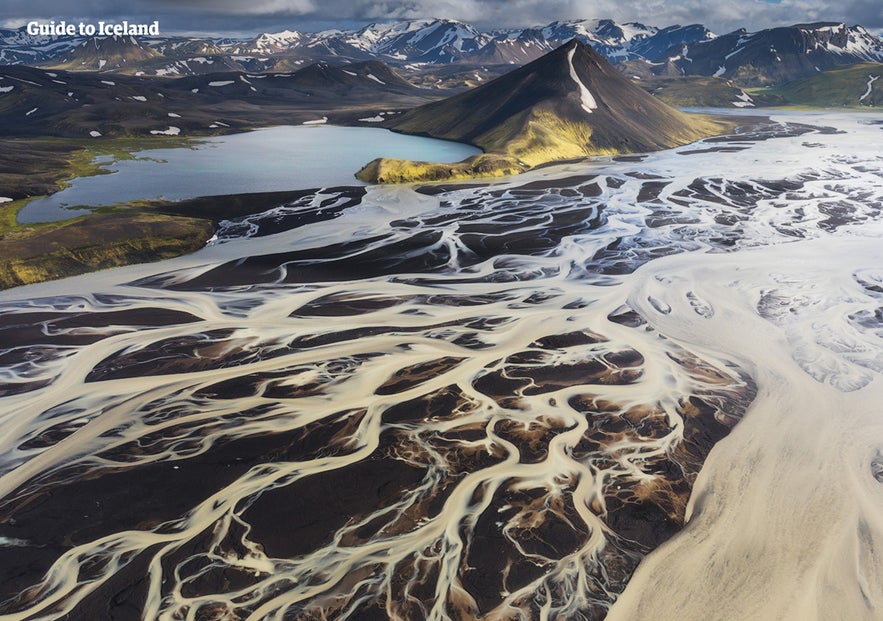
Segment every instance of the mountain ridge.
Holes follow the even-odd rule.
[[[378,60],[408,72],[413,83],[436,88],[462,88],[531,62],[573,38],[592,46],[629,75],[723,77],[745,87],[783,84],[835,67],[864,62],[883,62],[883,39],[862,26],[835,22],[802,23],[750,32],[743,28],[719,36],[700,24],[674,25],[663,28],[637,23],[620,24],[610,19],[565,20],[531,27],[483,31],[459,20],[430,18],[371,24],[352,30],[329,30],[313,33],[286,30],[243,38],[153,37],[102,41],[73,37],[52,38],[27,35],[23,30],[0,30],[0,64],[22,64],[50,69],[82,70],[166,77],[197,75],[221,70],[259,73],[292,71],[320,60],[336,64]]]
[[[684,75],[704,75],[732,79],[745,86],[760,86],[778,84],[810,76],[818,72],[838,66],[867,62],[883,62],[883,42],[861,26],[849,26],[836,22],[816,22],[762,30],[753,33],[741,30],[718,37],[713,40],[688,44],[680,50],[670,49],[668,54]]]
[[[682,26],[662,28],[635,23],[619,24],[609,19],[591,19],[554,21],[549,24],[484,32],[462,21],[450,19],[428,18],[416,20],[401,20],[390,23],[372,23],[357,29],[345,30],[328,30],[312,33],[289,30],[243,38],[218,38],[212,42],[239,62],[269,55],[292,56],[313,53],[311,60],[340,58],[352,61],[374,58],[388,62],[428,64],[449,64],[455,62],[480,62],[489,55],[488,45],[506,50],[514,39],[532,39],[541,52],[532,54],[532,60],[573,38],[592,45],[610,58],[623,60],[638,57],[629,47],[640,43],[644,50],[668,49],[671,30]],[[75,37],[58,40],[29,36],[22,30],[0,29],[0,59],[5,57],[12,63],[32,64],[58,62],[84,39]],[[713,37],[712,33],[700,25],[684,27],[685,36],[690,42]],[[174,37],[161,38],[150,47],[165,48]],[[515,64],[516,58],[507,56],[498,62]],[[252,71],[256,67],[245,64],[245,68]]]

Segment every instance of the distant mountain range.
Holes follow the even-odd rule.
[[[276,63],[337,58],[353,61],[375,59],[394,64],[444,64],[456,62],[506,64],[523,64],[537,58],[574,38],[593,47],[611,60],[630,60],[641,58],[656,61],[674,46],[710,40],[715,36],[701,25],[675,26],[661,29],[636,23],[618,24],[609,19],[557,21],[542,27],[482,32],[469,24],[447,19],[424,19],[371,25],[355,30],[331,30],[314,33],[303,33],[289,30],[243,39],[182,39],[173,37],[138,40],[126,36],[111,47],[129,46],[129,53],[137,63],[128,62],[128,67],[107,58],[101,69],[128,72],[144,71],[161,75],[173,75],[183,70],[182,61],[191,66],[199,58],[210,60],[222,56],[238,64],[240,70],[274,69]],[[27,35],[25,30],[0,30],[0,64],[61,65],[96,71],[94,53],[104,47],[101,42],[80,37],[53,38]],[[145,64],[141,62],[153,56],[163,59]]]
[[[243,39],[159,37],[140,39],[128,36],[115,38],[50,37],[30,36],[23,30],[0,30],[0,64],[19,64],[72,71],[97,71],[149,76],[174,77],[231,71],[254,72],[290,72],[319,61],[337,64],[378,60],[409,73],[430,76],[415,82],[425,86],[471,85],[532,61],[573,39],[591,46],[630,76],[700,76],[728,78],[743,86],[783,84],[831,68],[858,63],[883,61],[883,40],[861,26],[824,22],[748,32],[744,29],[718,36],[699,24],[660,28],[637,23],[620,24],[608,19],[557,21],[546,26],[485,32],[462,22],[445,19],[423,19],[371,25],[352,30],[329,30],[311,34],[289,30]]]
[[[655,64],[659,73],[669,66],[686,75],[715,75],[737,79],[747,71],[758,70],[763,76],[759,81],[778,81],[796,71],[803,73],[845,64],[883,60],[883,41],[862,27],[835,23],[801,24],[749,33],[743,29],[719,37],[700,24],[660,28],[637,23],[620,24],[608,19],[557,21],[541,27],[483,32],[468,24],[449,19],[424,19],[370,25],[354,30],[329,30],[311,34],[288,30],[241,39],[207,39],[164,37],[140,40],[124,36],[113,42],[77,37],[58,38],[31,36],[23,30],[0,30],[0,63],[166,76],[198,74],[221,69],[251,71],[285,70],[320,60],[347,62],[376,59],[399,67],[447,64],[525,64],[574,39],[587,44],[613,62],[636,61]]]
[[[848,27],[842,24],[826,22],[775,28],[752,33],[742,30],[687,45],[676,55],[668,59],[683,74],[722,77],[731,79],[745,86],[758,86],[782,83],[809,76],[831,68],[865,62],[883,61],[883,41],[860,26]]]

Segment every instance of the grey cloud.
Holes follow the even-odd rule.
[[[874,29],[883,27],[883,14],[880,10],[880,0],[848,0],[835,8],[826,0],[782,0],[776,3],[759,0],[596,0],[590,4],[582,0],[551,0],[544,2],[529,0],[146,0],[91,0],[75,2],[68,0],[4,0],[0,12],[0,21],[55,18],[160,19],[163,29],[227,31],[237,30],[293,27],[307,30],[335,23],[347,28],[357,22],[401,18],[441,17],[458,19],[486,28],[544,24],[557,19],[592,18],[611,18],[621,22],[636,21],[651,25],[664,26],[676,23],[702,23],[720,34],[741,27],[755,29],[821,19],[861,24]]]
[[[880,0],[854,0],[847,4],[846,13],[854,19],[855,23],[859,23],[869,28],[879,29],[883,29],[883,6],[881,6]]]

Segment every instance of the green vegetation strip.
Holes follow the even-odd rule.
[[[142,213],[121,213],[79,218],[55,226],[29,230],[6,236],[0,240],[0,288],[7,288],[75,275],[102,269],[169,258],[192,252],[202,247],[214,232],[214,225],[208,220]]]
[[[73,178],[107,173],[107,161],[95,162],[99,156],[110,156],[112,162],[137,157],[136,152],[146,149],[191,146],[191,140],[143,139],[116,139],[91,142],[57,138],[0,139],[0,196],[15,199],[0,204],[0,289],[35,283],[107,268],[174,257],[202,248],[216,228],[210,217],[197,217],[184,213],[161,213],[151,203],[123,204],[97,208],[96,215],[82,216],[61,222],[22,224],[17,222],[17,214],[32,198],[50,194],[61,189]]]

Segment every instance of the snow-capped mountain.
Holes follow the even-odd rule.
[[[609,19],[557,21],[544,26],[488,32],[483,32],[468,24],[450,19],[419,19],[386,23],[373,23],[355,30],[328,30],[316,33],[304,33],[294,30],[265,33],[246,39],[218,39],[210,42],[217,50],[193,51],[196,58],[227,54],[236,62],[257,65],[258,58],[268,69],[273,63],[266,64],[266,58],[279,56],[317,60],[339,58],[345,60],[379,59],[387,62],[441,64],[458,63],[525,64],[575,38],[590,45],[615,62],[644,56],[640,49],[652,52],[668,49],[677,36],[679,42],[694,42],[707,39],[710,33],[701,26],[661,29],[636,23],[619,24]],[[11,64],[50,64],[54,58],[61,59],[74,47],[82,42],[81,37],[68,40],[34,37],[21,30],[0,31],[0,58]],[[177,61],[183,60],[182,40],[171,37],[148,42],[156,51]]]
[[[837,66],[870,61],[883,62],[883,42],[861,26],[850,26],[840,23],[821,22],[769,29],[751,33],[743,29],[711,40],[692,44],[677,45],[669,50],[667,55],[685,75],[710,75],[729,78],[746,85],[780,84]]]
[[[310,38],[302,33],[290,30],[286,30],[276,33],[262,33],[255,38],[244,40],[227,40],[219,42],[219,46],[228,53],[241,56],[250,55],[266,55],[280,53],[308,42]]]
[[[10,65],[21,64],[36,65],[67,52],[80,43],[83,38],[71,37],[60,37],[33,35],[29,35],[23,27],[19,29],[0,29],[0,64],[6,64]]]
[[[441,63],[452,62],[470,53],[478,51],[488,43],[490,37],[467,24],[455,20],[443,19],[423,19],[384,24],[374,23],[355,31],[329,31],[318,33],[316,39],[325,41],[337,39],[359,50],[392,59],[418,62]]]
[[[470,55],[469,60],[476,63],[485,64],[509,64],[522,65],[537,59],[552,50],[554,46],[545,38],[541,29],[537,28],[531,28],[522,30],[497,33],[489,43],[479,50]]]
[[[659,30],[654,27],[650,27],[637,23],[618,24],[608,19],[592,20],[556,21],[541,29],[545,38],[554,48],[574,38],[590,45],[597,51],[611,60],[626,60],[632,57],[629,49],[635,42],[651,37]]]
[[[656,62],[667,59],[667,54],[671,48],[685,45],[689,45],[714,39],[716,35],[699,23],[685,26],[675,25],[660,29],[651,36],[633,40],[628,51],[635,56]]]
[[[470,62],[522,64],[535,59],[574,38],[589,45],[613,62],[619,62],[641,58],[655,61],[675,44],[693,43],[712,39],[715,35],[701,25],[682,26],[678,25],[660,29],[637,23],[618,24],[610,20],[577,20],[564,22],[560,21],[541,27],[495,32],[492,41],[478,52],[467,57]]]
[[[202,39],[190,38],[192,39],[177,39],[165,41],[153,46],[156,51],[169,58],[187,58],[195,55],[202,56],[216,56],[224,53],[222,49],[213,41]]]

